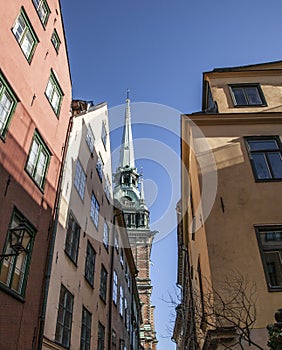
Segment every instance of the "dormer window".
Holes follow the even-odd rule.
[[[261,88],[259,84],[237,84],[235,85],[229,85],[230,89],[232,98],[235,106],[241,107],[250,106],[266,106],[266,102]]]

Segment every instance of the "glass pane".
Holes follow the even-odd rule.
[[[37,9],[39,6],[40,0],[33,0],[33,2]]]
[[[41,186],[43,182],[45,171],[47,160],[47,155],[43,152],[41,152],[39,158],[37,165],[35,176],[35,181]]]
[[[60,100],[60,96],[57,90],[54,90],[54,91],[51,104],[52,104],[53,107],[56,112],[58,111],[59,104]]]
[[[5,91],[2,96],[0,102],[0,131],[2,132],[5,127],[8,116],[11,110],[13,101],[6,91]]]
[[[268,153],[267,156],[269,160],[270,166],[272,171],[273,177],[278,179],[282,178],[282,160],[280,152],[274,152],[272,153]]]
[[[42,22],[42,23],[46,23],[45,22],[47,15],[47,10],[46,6],[42,3],[40,7],[38,9],[38,13],[40,18]]]
[[[248,99],[249,104],[252,105],[260,105],[262,104],[262,100],[261,100],[259,92],[257,87],[246,87],[245,89]]]
[[[25,28],[26,26],[25,22],[22,16],[20,15],[17,20],[14,26],[13,31],[13,32],[16,37],[18,42],[20,42],[22,36]]]
[[[268,179],[272,178],[270,171],[268,167],[266,158],[264,153],[257,153],[252,155],[256,172],[257,178],[260,179]]]
[[[34,44],[34,41],[30,33],[31,32],[27,32],[25,36],[21,45],[21,47],[27,59],[29,58]]]
[[[251,151],[262,150],[266,150],[264,151],[270,150],[274,150],[278,149],[278,146],[276,140],[265,140],[261,139],[263,140],[248,140],[248,144],[250,148]]]
[[[265,261],[267,270],[269,284],[272,286],[282,286],[282,266],[281,261],[282,257],[281,255],[281,251],[273,251],[269,252],[264,252]]]
[[[21,253],[15,258],[16,262],[16,264],[13,276],[11,288],[16,291],[20,293],[22,289],[25,275],[26,269],[27,254],[25,253]]]
[[[232,89],[235,99],[237,105],[246,105],[248,104],[246,98],[244,94],[243,88],[237,87],[233,87]]]
[[[33,142],[32,147],[30,152],[28,161],[27,165],[27,169],[31,175],[32,175],[35,168],[37,155],[39,150],[39,145],[36,140],[33,140]]]
[[[52,91],[53,93],[54,86],[51,79],[49,79],[47,87],[45,92],[49,100],[50,101],[51,101]]]

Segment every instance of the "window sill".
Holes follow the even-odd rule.
[[[25,170],[25,171],[28,176],[40,191],[43,195],[44,193],[44,188],[42,188],[36,183],[34,179],[26,169]]]
[[[25,298],[16,292],[11,289],[1,282],[0,283],[0,290],[1,290],[13,297],[19,301],[23,303],[25,302]]]
[[[263,107],[267,107],[267,104],[259,104],[255,105],[251,104],[248,104],[244,105],[234,105],[234,108],[254,108]]]
[[[282,180],[282,178],[275,178],[265,179],[261,179],[255,178],[255,182],[257,183],[261,183],[276,182],[281,182]]]
[[[272,293],[273,292],[282,292],[282,286],[272,287],[268,286],[268,292]]]
[[[93,290],[94,290],[94,283],[92,284],[85,275],[84,277],[86,281],[88,286]]]
[[[70,256],[66,250],[64,250],[65,253],[68,258],[73,264],[76,268],[78,267],[77,262],[78,261],[74,261],[72,257]]]

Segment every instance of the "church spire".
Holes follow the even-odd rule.
[[[120,153],[120,159],[119,166],[123,168],[124,167],[128,166],[131,168],[135,168],[135,163],[134,152],[132,136],[131,121],[130,101],[129,94],[129,90],[127,90],[126,105],[125,114],[124,127],[123,132],[122,143]]]

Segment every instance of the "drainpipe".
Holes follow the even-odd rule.
[[[112,348],[112,306],[113,300],[112,302],[113,284],[113,278],[114,264],[115,244],[114,237],[115,239],[115,229],[116,217],[122,215],[122,211],[119,211],[118,214],[113,214],[112,233],[111,251],[110,270],[110,279],[109,298],[108,303],[109,307],[108,328],[108,348],[106,349],[111,350]],[[114,209],[113,208],[114,212],[118,210]]]
[[[72,129],[73,121],[73,116],[71,114],[66,135],[62,159],[59,176],[58,184],[55,201],[54,210],[54,216],[52,222],[51,237],[48,249],[48,255],[46,265],[46,270],[44,287],[42,299],[42,305],[40,318],[38,342],[38,350],[42,350],[44,331],[47,303],[50,281],[52,266],[54,250],[56,235],[58,224],[59,211],[61,198],[61,189],[63,176],[66,157],[67,149],[68,149],[69,137]]]
[[[112,303],[113,283],[113,276],[114,256],[114,235],[115,219],[116,215],[113,215],[113,223],[112,236],[112,240],[110,248],[110,255],[111,253],[110,260],[110,279],[109,296],[108,303],[109,307],[108,326],[108,345],[107,349],[110,350],[111,350],[112,346]]]

